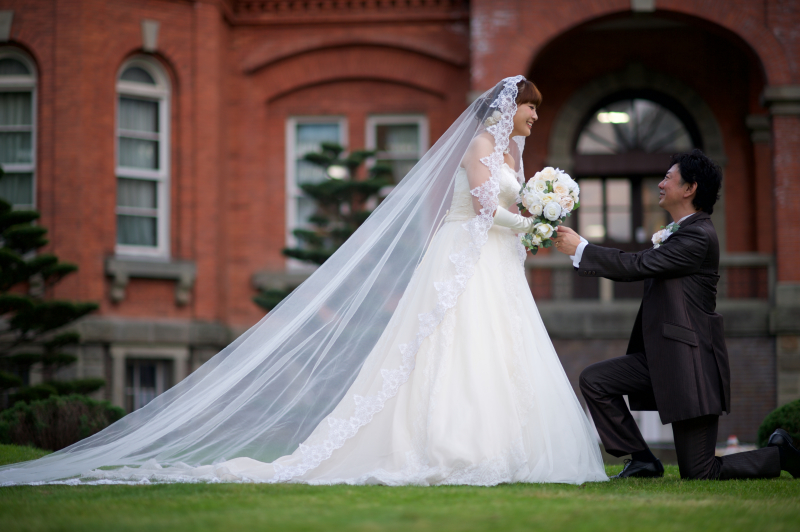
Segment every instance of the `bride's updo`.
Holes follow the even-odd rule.
[[[492,116],[495,112],[499,112],[496,107],[490,106],[498,97],[504,86],[504,82],[500,81],[495,87],[486,97],[482,98],[477,102],[476,109],[476,119],[488,126],[499,121],[499,117]],[[522,80],[517,85],[517,96],[515,100],[517,105],[531,103],[537,108],[542,104],[542,95],[534,83],[528,80]]]

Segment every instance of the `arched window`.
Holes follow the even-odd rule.
[[[117,253],[121,255],[136,255],[169,258],[169,115],[170,88],[167,76],[159,65],[148,57],[138,57],[128,61],[121,69],[117,82],[117,137],[116,156],[117,194],[116,203],[117,225]]]
[[[589,240],[611,244],[632,251],[649,245],[651,235],[667,222],[665,213],[658,205],[658,184],[668,169],[669,155],[690,150],[695,144],[687,126],[673,111],[654,101],[642,98],[625,98],[603,105],[592,114],[577,138],[575,174],[581,186],[581,206],[577,212],[579,232]]]
[[[0,196],[13,205],[17,209],[35,209],[35,164],[36,160],[35,151],[36,137],[35,133],[36,115],[36,72],[33,62],[17,49],[0,49],[0,163],[5,174],[0,181]]]
[[[692,138],[684,124],[674,113],[657,103],[646,99],[637,98],[618,101],[604,106],[597,110],[582,131],[578,139],[577,154],[614,154],[637,153],[651,154],[664,153],[669,154],[688,150],[692,148]]]

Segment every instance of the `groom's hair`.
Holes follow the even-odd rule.
[[[670,167],[677,164],[679,168],[682,182],[690,184],[698,183],[693,203],[694,207],[712,215],[714,205],[719,198],[719,193],[722,182],[722,169],[699,149],[694,149],[690,152],[676,154],[671,157]]]

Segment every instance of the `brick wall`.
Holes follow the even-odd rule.
[[[766,415],[777,406],[775,339],[768,337],[760,338],[727,338],[726,343],[729,355],[731,374],[731,414],[722,416],[719,423],[718,441],[724,442],[730,434],[735,434],[742,442],[755,442],[758,428]],[[578,340],[556,339],[553,342],[566,373],[578,397],[583,401],[578,382],[581,371],[588,365],[625,354],[628,340]]]
[[[59,285],[52,296],[100,301],[99,314],[112,317],[219,321],[239,329],[255,323],[264,313],[250,300],[254,294],[251,277],[257,270],[282,268],[285,232],[284,123],[288,115],[334,114],[347,116],[352,147],[364,145],[364,118],[371,113],[426,113],[430,122],[430,137],[434,142],[464,108],[468,86],[468,27],[462,5],[409,18],[407,12],[394,21],[384,13],[354,24],[351,12],[334,13],[333,23],[311,28],[298,24],[234,25],[229,22],[244,15],[231,13],[227,4],[211,1],[194,2],[81,0],[72,2],[2,0],[0,8],[15,10],[10,45],[20,47],[34,57],[39,74],[37,140],[37,205],[50,232],[50,251],[80,265],[80,272]],[[141,23],[144,18],[160,22],[157,51],[151,54],[171,79],[170,249],[172,258],[194,261],[198,271],[189,306],[175,305],[174,281],[133,279],[127,287],[125,300],[114,304],[110,298],[110,279],[104,273],[104,260],[114,254],[116,229],[115,131],[116,77],[124,60],[142,51]]]

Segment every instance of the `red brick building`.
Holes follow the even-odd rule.
[[[664,217],[653,205],[652,191],[672,152],[699,146],[725,168],[724,195],[713,217],[724,249],[719,311],[725,315],[734,382],[734,414],[723,419],[720,438],[731,432],[753,442],[758,423],[771,408],[800,396],[800,39],[800,3],[790,0],[574,0],[559,2],[512,0],[0,0],[0,163],[6,171],[0,194],[18,205],[38,208],[50,233],[52,251],[81,268],[51,296],[99,301],[101,311],[80,325],[84,341],[74,373],[108,379],[103,395],[132,410],[186,375],[264,314],[251,300],[258,287],[289,285],[307,274],[280,254],[314,205],[299,192],[298,183],[321,177],[297,159],[326,139],[353,148],[372,147],[395,166],[398,179],[478,94],[508,75],[523,74],[535,81],[546,98],[524,156],[529,173],[547,164],[565,168],[582,181],[583,204],[576,221],[582,233],[625,249],[640,249]],[[531,258],[531,286],[571,379],[588,363],[623,353],[637,306],[637,287],[576,280],[560,256]]]

